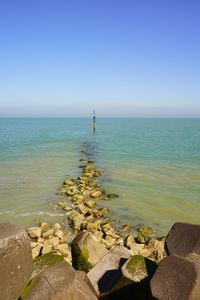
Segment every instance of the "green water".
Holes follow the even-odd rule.
[[[79,163],[80,151],[85,150],[98,167],[104,171],[100,181],[107,191],[117,193],[121,197],[106,202],[100,201],[100,205],[106,205],[110,211],[110,216],[121,224],[131,224],[133,228],[143,224],[153,226],[159,234],[165,234],[174,222],[178,221],[200,223],[200,119],[97,119],[97,131],[94,137],[91,131],[91,119],[30,119],[7,119],[1,118],[0,123],[0,221],[11,220],[23,226],[33,225],[38,221],[45,221],[54,222],[64,220],[65,214],[55,205],[59,198],[56,192],[65,177],[71,177],[78,176],[80,172]]]

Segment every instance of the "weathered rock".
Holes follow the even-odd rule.
[[[32,249],[32,258],[34,259],[40,255],[41,250],[43,246],[42,244],[38,244],[37,246]]]
[[[183,223],[175,223],[172,227],[166,239],[166,252],[169,254],[174,254],[182,256],[187,256],[193,253],[196,254],[200,255],[200,225],[196,225]]]
[[[43,255],[52,251],[52,244],[49,243],[49,240],[46,240],[43,245],[42,252]]]
[[[73,185],[73,181],[69,179],[65,179],[64,181],[64,185],[71,186]]]
[[[66,243],[64,244],[59,244],[54,247],[54,249],[59,251],[62,255],[67,257],[70,253],[68,245]]]
[[[61,230],[55,230],[54,235],[59,238],[62,239],[66,238],[65,237],[65,235],[63,231]]]
[[[108,292],[112,289],[114,285],[118,282],[121,277],[121,267],[125,262],[132,254],[132,252],[127,249],[123,247],[117,246],[112,250],[110,251],[98,261],[96,265],[91,269],[87,275],[93,286],[98,296],[101,294]]]
[[[90,194],[91,197],[94,198],[98,198],[102,195],[102,191],[98,190],[94,190],[96,191],[92,191]]]
[[[42,232],[42,228],[40,227],[31,227],[27,229],[28,235],[32,238],[37,238],[41,237]]]
[[[75,230],[80,230],[82,226],[85,222],[85,220],[84,216],[79,213],[75,211],[76,212],[72,212],[69,216],[70,222],[71,220],[72,225]]]
[[[42,234],[42,237],[45,239],[47,239],[51,237],[51,235],[52,237],[54,233],[54,229],[50,229],[48,230]]]
[[[32,254],[29,240],[25,230],[14,224],[9,222],[0,223],[0,284],[0,298],[3,300],[16,300],[19,296],[21,290],[26,283],[30,276],[32,271],[33,263],[32,258]]]
[[[104,208],[99,209],[100,216],[103,216],[108,213],[108,208],[104,207]]]
[[[140,227],[138,230],[137,241],[140,243],[144,244],[148,243],[151,238],[152,232],[153,234],[153,229],[150,227]]]
[[[124,277],[129,279],[134,282],[140,282],[146,278],[149,277],[149,279],[151,278],[155,271],[157,267],[157,265],[155,262],[140,255],[134,255],[129,258],[123,266],[122,269],[122,273]]]
[[[173,255],[170,255],[162,260],[152,279],[150,283],[152,295],[155,299],[170,300],[196,300],[200,299],[200,269],[199,258],[197,258],[193,261],[185,258]]]
[[[155,239],[151,239],[148,244],[147,246],[149,251],[150,251],[155,258],[158,262],[162,260],[163,259],[165,255],[164,244],[164,239],[160,240]]]
[[[89,200],[89,202],[88,200],[86,204],[89,208],[93,208],[96,204],[96,202],[92,200]]]
[[[56,223],[51,227],[55,230],[60,230],[62,227],[60,223]]]
[[[110,198],[110,199],[119,197],[119,195],[114,193],[111,193],[107,194],[107,197]]]
[[[72,254],[72,264],[75,269],[80,270],[87,272],[108,252],[106,248],[100,243],[98,241],[90,232],[84,231],[80,233],[79,233],[72,242],[71,246]]]
[[[129,224],[128,225],[124,225],[122,231],[128,233],[126,232],[130,232],[131,228]]]
[[[50,267],[46,268],[43,272],[39,274],[34,278],[32,280],[29,284],[24,290],[21,296],[21,300],[59,300],[72,299],[77,300],[97,300],[96,296],[94,295],[84,279],[71,267],[69,263],[65,262],[61,262]]]
[[[42,222],[40,225],[41,229],[42,227],[42,232],[47,231],[45,230],[49,229],[49,224],[45,222]]]

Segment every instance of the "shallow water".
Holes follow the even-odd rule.
[[[64,178],[77,176],[80,172],[79,163],[80,151],[84,150],[104,172],[100,180],[108,192],[114,192],[120,195],[119,198],[99,203],[109,207],[111,216],[122,224],[130,223],[135,228],[139,225],[144,224],[153,226],[158,234],[165,234],[174,222],[178,221],[200,223],[200,119],[97,119],[97,131],[95,137],[91,131],[91,119],[47,119],[43,118],[39,119],[1,118],[0,124],[0,221],[11,220],[23,226],[28,226],[42,220],[51,222],[60,221],[66,217],[63,211],[57,208],[56,201],[60,198],[56,193]]]

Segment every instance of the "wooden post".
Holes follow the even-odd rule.
[[[96,120],[95,109],[93,112],[93,134],[95,134],[96,128]]]

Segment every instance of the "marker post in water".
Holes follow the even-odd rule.
[[[96,120],[95,109],[93,112],[93,134],[95,134],[96,128]]]

